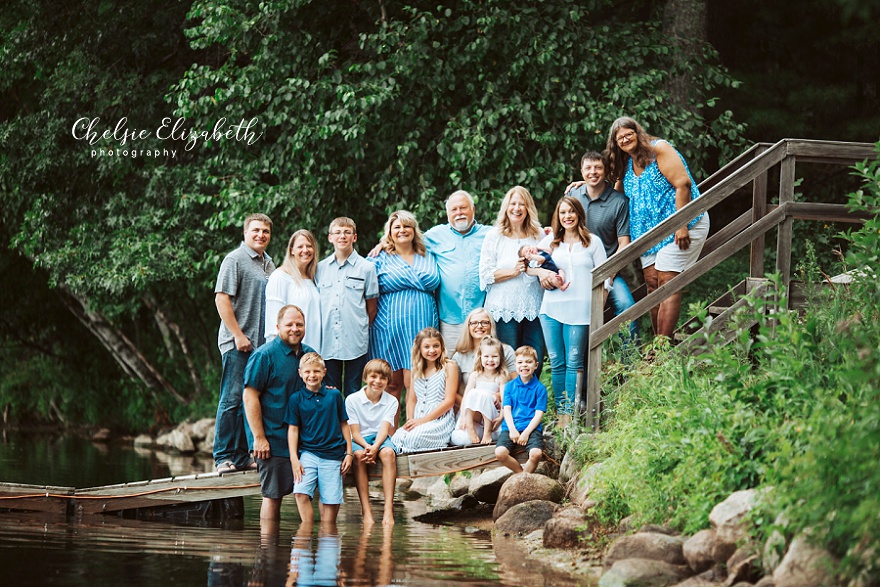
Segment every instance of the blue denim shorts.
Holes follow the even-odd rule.
[[[319,492],[321,504],[330,505],[342,504],[344,502],[342,476],[341,469],[342,461],[324,459],[304,451],[299,458],[304,470],[303,479],[299,482],[294,482],[293,494],[306,494],[313,500],[316,486]]]
[[[387,447],[392,449],[395,453],[397,452],[396,448],[394,444],[391,440],[391,436],[387,436],[380,446],[379,453],[383,449]],[[366,448],[361,446],[357,442],[352,441],[352,453],[362,450]],[[374,435],[369,435],[363,438],[368,444],[372,445],[375,441],[377,434],[372,434]]]

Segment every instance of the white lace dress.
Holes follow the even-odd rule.
[[[478,379],[474,388],[466,392],[462,400],[458,422],[451,438],[451,444],[458,446],[465,446],[472,443],[464,427],[462,418],[474,416],[465,411],[478,412],[483,416],[483,423],[475,423],[474,427],[477,435],[482,438],[484,430],[484,424],[493,420],[498,416],[499,412],[495,405],[495,395],[500,389],[498,383],[493,381]],[[497,440],[497,430],[492,433],[493,440]]]
[[[480,288],[487,292],[484,308],[497,321],[513,321],[533,320],[538,317],[544,291],[537,278],[524,273],[500,283],[495,283],[494,274],[496,270],[514,268],[520,258],[518,252],[522,246],[537,246],[539,240],[532,238],[514,239],[502,235],[497,227],[491,229],[486,236],[482,248],[479,267]]]

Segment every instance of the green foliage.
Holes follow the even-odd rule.
[[[655,132],[677,142],[696,166],[707,164],[706,146],[721,147],[728,156],[741,147],[741,127],[731,122],[729,111],[705,120],[697,114],[717,85],[733,85],[708,48],[702,60],[684,65],[701,92],[687,110],[673,107],[662,87],[671,74],[679,73],[658,25],[613,10],[612,2],[595,1],[575,6],[568,2],[545,2],[540,6],[496,1],[460,2],[445,6],[419,1],[389,8],[388,20],[379,23],[376,4],[342,5],[318,2],[265,2],[249,7],[232,2],[195,2],[189,16],[194,26],[186,32],[194,48],[216,50],[225,57],[217,64],[195,64],[168,96],[178,113],[204,127],[221,114],[235,120],[258,117],[266,132],[256,144],[222,143],[208,163],[208,182],[216,210],[209,225],[221,227],[237,221],[246,210],[262,208],[286,225],[322,229],[334,215],[344,210],[375,232],[390,209],[409,207],[428,226],[441,218],[445,195],[463,187],[478,197],[478,215],[489,221],[501,196],[512,185],[523,184],[548,208],[571,178],[583,150],[603,147],[608,124],[624,112],[640,117]]]
[[[590,439],[577,453],[605,463],[599,475],[597,517],[612,525],[631,510],[641,522],[667,523],[689,533],[707,526],[709,510],[735,490],[756,487],[774,487],[761,511],[753,517],[753,535],[766,538],[780,512],[788,537],[811,528],[811,538],[844,559],[841,570],[851,577],[863,571],[876,580],[880,570],[868,553],[880,543],[875,514],[880,510],[880,315],[880,281],[877,277],[880,246],[880,221],[876,216],[850,235],[846,261],[855,279],[852,284],[814,290],[808,312],[766,312],[774,307],[770,300],[757,299],[741,316],[760,320],[759,334],[753,339],[745,328],[728,347],[714,347],[696,358],[674,352],[660,353],[653,366],[639,365],[622,385],[617,375],[605,384],[610,415],[607,431]],[[880,160],[855,166],[865,187],[850,196],[850,207],[875,213],[880,207]],[[805,278],[817,273],[809,251],[801,270]]]

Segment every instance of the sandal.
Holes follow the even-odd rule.
[[[233,472],[238,470],[232,461],[225,461],[215,466],[218,474],[221,474],[229,472]]]

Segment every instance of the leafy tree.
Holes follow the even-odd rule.
[[[690,62],[680,62],[658,25],[607,1],[530,3],[493,1],[417,2],[384,8],[381,3],[332,3],[301,0],[248,3],[212,0],[194,2],[187,32],[194,48],[224,55],[217,64],[196,63],[170,94],[178,113],[206,128],[220,115],[236,120],[259,117],[265,135],[251,146],[229,141],[219,144],[206,169],[216,211],[211,225],[222,228],[250,209],[262,208],[290,227],[323,228],[335,214],[346,213],[374,229],[392,208],[409,207],[428,225],[441,218],[444,195],[463,187],[479,198],[479,215],[488,220],[502,193],[520,183],[549,206],[570,179],[584,149],[603,147],[609,122],[625,113],[639,117],[656,133],[672,138],[696,165],[711,165],[707,154],[717,145],[726,157],[739,147],[741,130],[726,111],[704,118],[694,112],[715,105],[710,93],[719,85],[736,85],[717,64],[708,45]],[[701,91],[685,106],[671,104],[664,83],[679,73],[693,77]]]

